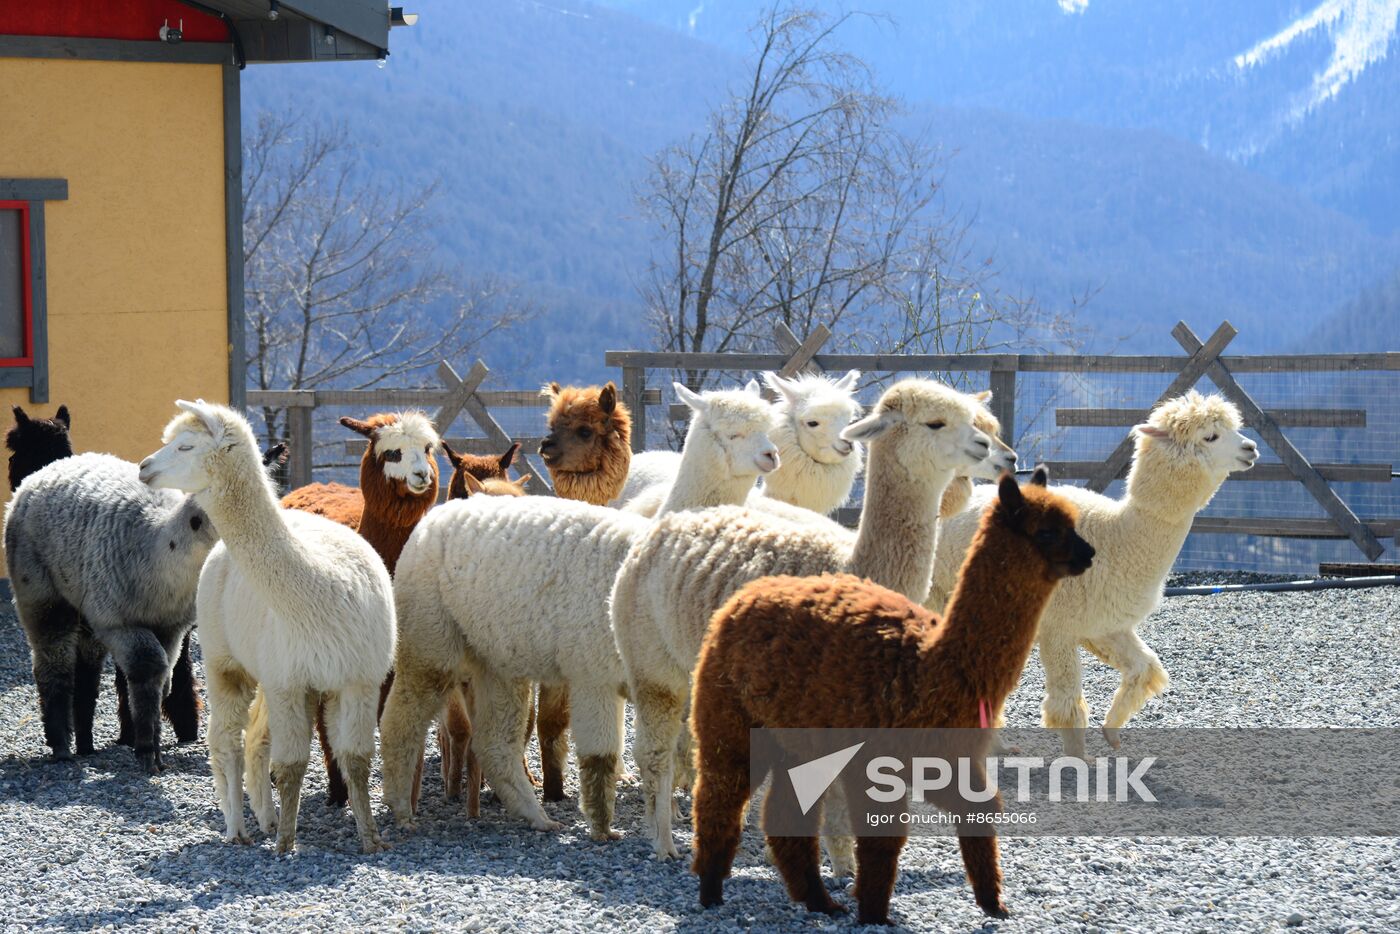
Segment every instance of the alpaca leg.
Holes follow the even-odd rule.
[[[1166,689],[1170,680],[1156,654],[1132,630],[1098,638],[1084,644],[1090,651],[1120,672],[1121,680],[1105,719],[1103,733],[1110,746],[1116,750],[1121,746],[1119,731],[1143,705]]]
[[[441,708],[445,694],[458,680],[453,672],[400,658],[394,682],[385,706],[381,728],[381,754],[383,762],[383,798],[400,826],[412,827],[414,815],[412,801],[416,762],[425,744],[427,731],[435,714]]]
[[[573,685],[572,690],[573,728],[579,763],[580,797],[581,808],[590,823],[590,838],[596,841],[617,840],[621,835],[610,827],[614,816],[617,784],[620,772],[623,738],[624,702],[614,688]]]
[[[266,690],[269,735],[271,742],[271,770],[280,799],[277,847],[279,855],[294,851],[296,829],[302,785],[309,758],[316,701],[315,695],[302,689],[301,688]]]
[[[1040,641],[1040,654],[1046,677],[1046,695],[1042,704],[1042,721],[1044,726],[1060,731],[1065,756],[1085,758],[1085,731],[1088,721],[1088,707],[1083,697],[1081,664],[1077,644],[1071,639],[1045,634]]]
[[[843,783],[834,783],[823,798],[823,831],[821,841],[826,851],[831,867],[833,877],[841,878],[853,877],[856,869],[855,850],[855,839],[851,834],[851,825]]]
[[[796,792],[782,764],[773,770],[774,777],[764,801],[763,820],[767,843],[792,900],[803,903],[809,911],[830,914],[842,913],[844,909],[832,900],[822,880],[820,870],[820,852],[817,834],[823,812],[820,800],[804,815],[797,800]]]
[[[150,630],[134,627],[125,627],[100,633],[102,640],[125,672],[132,715],[135,755],[141,766],[150,774],[156,774],[161,770],[160,743],[161,708],[169,665],[166,649]]]
[[[932,800],[935,805],[959,818],[959,844],[968,878],[977,904],[991,917],[1005,918],[1008,914],[1001,897],[1002,876],[999,864],[998,840],[995,834],[996,816],[1002,812],[1002,800],[999,793],[984,801],[965,800],[956,787],[950,787],[934,793]],[[970,758],[967,788],[978,791],[986,789],[989,781],[983,759]]]
[[[135,745],[134,730],[128,696],[128,688],[126,678],[119,663],[115,664],[114,690],[117,700],[117,712],[119,727],[119,731],[116,744],[130,747]]]
[[[88,636],[79,636],[76,647],[73,704],[73,714],[76,738],[76,751],[78,755],[89,755],[94,752],[93,729],[97,699],[100,693],[102,670],[107,653],[104,645]]]
[[[474,726],[473,748],[477,750],[484,775],[507,812],[526,821],[534,830],[559,831],[563,825],[549,818],[535,795],[533,787],[525,776],[522,741],[532,685],[527,681],[505,681],[488,672],[483,672],[474,677],[475,703],[470,715]]]
[[[689,707],[682,714],[681,728],[676,740],[676,749],[674,759],[674,784],[677,789],[688,792],[693,786],[696,777],[695,752],[695,743],[690,727]]]
[[[224,842],[250,843],[244,822],[243,788],[244,729],[248,722],[249,706],[254,694],[254,683],[240,670],[211,659],[207,667],[209,718],[208,733],[209,759],[219,805],[225,821]],[[261,781],[266,785],[268,781],[265,770]]]
[[[334,756],[332,743],[329,738],[324,703],[317,705],[315,713],[315,730],[321,749],[327,777],[327,807],[344,807],[348,800],[348,789],[343,775]]]
[[[369,794],[369,776],[378,709],[378,685],[359,689],[346,689],[327,696],[324,706],[332,747],[337,761],[343,763],[347,781],[350,807],[355,818],[363,853],[376,852],[387,848],[380,839],[371,806]]]
[[[744,817],[751,791],[750,776],[749,726],[726,694],[695,710],[696,728],[703,741],[699,746],[699,768],[693,796],[694,854],[692,870],[700,878],[700,902],[704,908],[723,904],[723,881],[729,874],[741,839]]]
[[[449,800],[457,800],[461,797],[463,773],[467,751],[471,745],[472,727],[467,708],[463,685],[449,691],[447,701],[439,718],[438,738],[441,757],[441,768],[446,796]]]
[[[570,721],[570,698],[568,685],[550,685],[540,684],[537,724],[543,779],[543,796],[545,801],[561,801],[567,798],[564,787],[568,750],[568,729]]]
[[[651,837],[656,857],[661,860],[678,857],[678,852],[671,831],[674,770],[677,738],[683,726],[682,716],[686,706],[685,688],[671,688],[655,682],[640,684],[633,693],[635,712],[634,756],[641,779],[645,810],[645,822]]]
[[[271,753],[266,695],[259,688],[255,693],[244,733],[245,764],[244,773],[250,805],[262,832],[267,835],[275,834],[277,825],[277,812],[273,802],[271,779]]]
[[[192,629],[185,633],[179,652],[171,672],[170,691],[163,703],[163,710],[173,729],[178,743],[185,744],[198,741],[200,712],[199,686],[194,671],[191,642],[193,633]]]
[[[856,841],[856,872],[855,893],[858,909],[858,923],[862,925],[889,925],[889,906],[897,878],[899,857],[907,839],[903,837],[865,836]]]
[[[528,746],[530,736],[535,735],[537,724],[537,706],[535,694],[532,693],[528,714],[525,736],[524,745]],[[541,787],[542,779],[534,775],[530,770],[528,760],[525,764],[527,777],[535,787]],[[464,681],[462,686],[468,709],[471,703],[470,682]]]
[[[43,605],[21,601],[18,597],[16,603],[20,620],[31,649],[33,674],[37,691],[46,744],[50,747],[54,760],[67,760],[72,757],[75,672],[77,661],[78,615],[68,604]]]

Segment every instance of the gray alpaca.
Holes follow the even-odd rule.
[[[218,537],[212,524],[191,498],[169,490],[155,490],[138,481],[138,466],[109,455],[87,453],[59,460],[28,477],[7,507],[3,538],[17,612],[31,649],[46,741],[56,759],[70,759],[76,726],[78,755],[91,754],[93,718],[103,662],[110,651],[127,676],[138,762],[153,775],[160,770],[161,702],[184,638],[194,623],[196,590],[200,569]]]

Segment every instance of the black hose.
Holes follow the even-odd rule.
[[[182,4],[205,14],[219,18],[227,25],[234,50],[234,62],[240,71],[246,69],[246,58],[239,34],[232,18],[222,11],[207,6],[194,0],[177,0]]]
[[[1357,589],[1400,584],[1400,574],[1386,576],[1308,579],[1245,584],[1232,584],[1167,587],[1164,592],[1165,596],[1208,595],[1237,592],[1302,592],[1335,589]]]

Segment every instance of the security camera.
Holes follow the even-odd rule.
[[[170,27],[167,19],[160,29],[158,35],[160,40],[170,44],[178,44],[182,42],[183,38],[183,20],[181,19],[178,27]]]

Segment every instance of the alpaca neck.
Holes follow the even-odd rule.
[[[978,534],[963,564],[938,637],[920,647],[920,698],[947,697],[950,687],[957,684],[966,691],[962,706],[968,721],[941,725],[970,727],[978,725],[978,706],[982,701],[994,712],[1016,686],[1036,638],[1040,620],[1058,582],[1044,574],[1044,563],[1031,544],[1019,535],[997,525],[997,517],[992,517]]]
[[[232,559],[256,580],[282,578],[294,573],[308,565],[307,557],[290,534],[278,502],[263,472],[253,447],[248,445],[249,456],[236,463],[227,460],[220,466],[224,468],[209,487],[196,495],[196,501],[213,522]]]
[[[432,485],[420,495],[398,496],[395,487],[403,481],[392,481],[386,477],[376,459],[371,456],[372,448],[362,461],[360,476],[364,505],[358,527],[359,534],[375,549],[392,575],[396,567],[397,560],[418,522],[436,502],[438,486],[435,469]]]
[[[941,471],[931,482],[916,480],[896,458],[892,444],[877,441],[871,445],[864,505],[849,567],[850,572],[901,593],[918,604],[923,602],[929,590],[936,541],[938,508],[944,491],[952,477],[952,471]]]
[[[626,475],[625,466],[621,473],[621,480],[611,471],[601,468],[597,471],[589,472],[562,472],[552,473],[556,494],[562,498],[582,501],[596,505],[605,505],[620,494]]]
[[[1211,477],[1195,462],[1176,462],[1150,451],[1139,451],[1127,478],[1124,511],[1151,518],[1165,525],[1189,524],[1195,515],[1208,504],[1224,479]]]
[[[756,475],[734,476],[725,465],[728,459],[709,431],[696,427],[689,432],[683,451],[677,474],[657,515],[678,511],[709,508],[722,505],[737,505],[745,502],[754,485]]]

